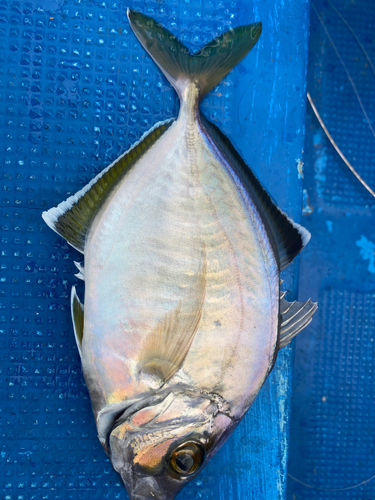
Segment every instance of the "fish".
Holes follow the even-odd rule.
[[[82,304],[73,285],[71,296],[73,329],[91,402],[99,440],[132,500],[173,500],[185,485],[195,478],[228,438],[252,404],[273,367],[278,351],[286,345],[310,322],[318,305],[312,302],[288,302],[280,288],[280,274],[309,241],[310,233],[279,209],[227,137],[200,112],[200,102],[256,44],[262,29],[260,22],[230,29],[193,54],[169,31],[154,19],[136,10],[128,10],[128,19],[134,34],[177,92],[180,102],[179,117],[157,123],[128,150],[75,194],[41,215],[48,226],[84,255],[84,263],[77,263],[77,278],[84,280],[85,292]]]

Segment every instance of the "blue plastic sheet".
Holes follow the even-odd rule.
[[[175,93],[152,61],[145,54],[129,27],[124,2],[96,0],[44,0],[26,1],[0,0],[0,36],[1,224],[2,228],[0,290],[1,420],[0,489],[4,500],[77,499],[81,500],[126,499],[126,494],[98,441],[71,325],[69,299],[71,286],[75,284],[73,260],[81,260],[79,255],[42,222],[41,213],[74,193],[157,122],[177,114],[178,106]],[[232,26],[262,20],[263,34],[257,46],[204,101],[201,109],[227,134],[282,208],[298,221],[301,208],[301,182],[297,166],[302,156],[304,129],[306,45],[308,33],[308,0],[297,2],[205,0],[131,1],[130,6],[156,17],[193,50]],[[194,482],[182,492],[180,498],[268,499],[281,499],[285,497],[292,348],[287,346],[280,354],[276,366],[253,407],[230,440]],[[294,294],[298,268],[292,265],[285,277],[287,288]]]
[[[369,500],[375,498],[375,473],[374,450],[375,426],[375,382],[374,378],[375,332],[375,224],[374,213],[375,199],[360,183],[341,159],[329,141],[310,108],[308,112],[305,166],[305,195],[303,224],[312,232],[312,241],[301,255],[300,297],[311,296],[320,303],[315,319],[296,339],[295,371],[291,429],[288,494],[289,500]],[[329,131],[347,159],[370,186],[375,190],[375,136],[371,130],[375,123],[374,92],[375,74],[371,66],[375,60],[375,10],[372,0],[314,1],[311,16],[311,30],[308,84],[310,93]],[[360,104],[369,118],[368,123]]]

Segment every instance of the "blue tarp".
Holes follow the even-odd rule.
[[[370,500],[375,498],[375,473],[374,450],[375,426],[375,391],[374,366],[375,344],[375,199],[361,184],[338,155],[309,107],[307,121],[305,165],[303,223],[312,233],[312,240],[301,256],[300,297],[310,296],[319,302],[319,309],[309,327],[297,337],[296,344],[290,450],[288,500]],[[317,108],[334,140],[352,165],[369,185],[375,190],[375,133],[370,129],[375,127],[374,91],[375,87],[375,11],[373,0],[314,1],[312,5],[308,88]]]

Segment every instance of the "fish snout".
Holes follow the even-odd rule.
[[[133,491],[129,492],[130,500],[167,500],[162,492],[158,483],[156,479],[152,477],[146,477],[139,480],[134,487]]]

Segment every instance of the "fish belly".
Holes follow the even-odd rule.
[[[272,362],[277,338],[278,320],[278,269],[259,215],[225,163],[196,126],[187,131],[184,123],[177,121],[139,161],[117,188],[106,205],[96,217],[88,235],[85,250],[85,322],[82,351],[83,368],[90,392],[94,392],[94,412],[106,405],[139,398],[151,389],[140,376],[140,363],[144,347],[168,313],[181,307],[194,293],[197,273],[205,272],[205,290],[203,302],[199,302],[200,318],[192,343],[180,368],[168,383],[172,385],[181,380],[202,391],[217,392],[238,410],[257,393],[267,374]]]

